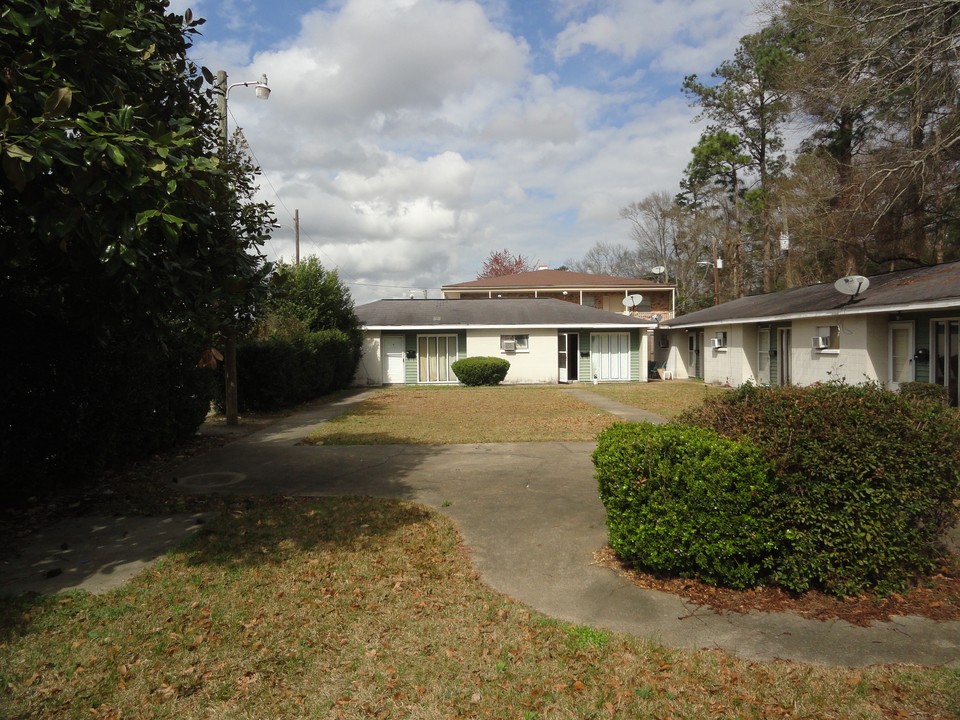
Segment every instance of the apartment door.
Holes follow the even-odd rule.
[[[770,328],[759,328],[757,333],[758,343],[757,372],[757,383],[761,385],[769,385],[771,381],[771,361],[770,332]]]
[[[935,320],[931,327],[932,342],[931,355],[931,381],[947,388],[951,405],[956,406],[960,403],[960,352],[960,320],[954,319]]]
[[[702,377],[701,360],[701,349],[703,342],[703,333],[694,331],[689,333],[687,337],[688,341],[687,370],[688,377]]]
[[[894,391],[898,390],[901,383],[914,381],[915,377],[914,362],[914,326],[912,322],[895,322],[890,324],[888,338],[888,388]]]
[[[403,384],[405,380],[405,368],[404,351],[405,337],[395,335],[387,335],[382,337],[383,380],[384,384]]]
[[[778,332],[778,384],[781,386],[788,386],[792,384],[791,367],[791,353],[792,341],[790,328],[781,328]]]
[[[558,379],[560,383],[565,383],[569,382],[568,369],[568,334],[564,333],[558,333]]]

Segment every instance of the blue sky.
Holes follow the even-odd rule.
[[[280,0],[172,0],[171,8],[208,19],[190,54],[210,70],[226,69],[232,82],[256,79],[266,72],[273,92],[268,102],[257,102],[252,91],[237,87],[230,94],[231,128],[241,126],[263,171],[261,196],[275,205],[281,227],[264,249],[269,258],[293,259],[293,211],[300,210],[302,255],[316,254],[326,268],[337,268],[358,303],[425,292],[436,298],[440,284],[473,280],[489,252],[506,248],[552,268],[581,256],[598,241],[629,243],[629,228],[618,209],[655,191],[674,192],[700,131],[679,89],[685,74],[707,75],[732,54],[740,37],[757,29],[754,0],[339,0],[323,2]]]

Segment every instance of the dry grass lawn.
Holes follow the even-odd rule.
[[[419,506],[376,498],[277,499],[244,499],[184,547],[118,590],[98,598],[80,593],[0,601],[0,717],[77,720],[125,718],[227,719],[240,718],[522,719],[611,718],[950,718],[960,711],[960,670],[878,667],[852,670],[784,662],[752,663],[720,651],[680,651],[625,635],[551,620],[490,590],[477,579],[452,522]]]
[[[594,441],[602,429],[618,421],[617,417],[572,397],[560,386],[513,386],[479,387],[445,386],[441,387],[408,387],[383,389],[356,409],[325,424],[308,439],[308,443],[335,445],[378,444],[450,444],[563,441]],[[664,382],[575,386],[580,390],[593,392],[671,419],[687,408],[698,405],[708,396],[725,390],[694,381]]]
[[[316,444],[451,444],[595,440],[601,430],[617,421],[617,417],[567,395],[558,386],[505,386],[472,388],[456,386],[451,387],[386,388],[353,410],[324,424],[307,441]]]
[[[592,391],[619,402],[644,409],[668,419],[673,419],[686,409],[700,404],[707,398],[728,391],[728,389],[694,380],[671,380],[642,383],[616,384],[604,384],[587,387]]]
[[[904,667],[834,668],[785,662],[749,663],[723,651],[675,651],[651,641],[550,619],[491,590],[478,579],[452,520],[413,504],[373,498],[254,498],[206,497],[219,514],[202,532],[125,586],[100,597],[81,593],[0,599],[0,718],[77,720],[159,718],[183,720],[275,718],[393,719],[514,718],[525,720],[589,718],[956,718],[960,712],[960,669]],[[467,442],[536,439],[526,425],[549,425],[552,435],[588,439],[616,418],[577,402],[556,388],[432,388],[383,392],[332,435],[344,439],[408,436],[427,417],[447,418],[414,443],[469,436]],[[151,496],[146,507],[162,510],[166,501]],[[682,384],[662,383],[676,393]]]

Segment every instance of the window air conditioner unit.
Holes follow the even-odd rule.
[[[506,352],[512,352],[516,351],[516,340],[505,340],[503,343],[503,350]]]
[[[723,343],[722,339],[718,338],[712,338],[711,341],[711,347],[715,349],[721,348],[723,347]]]
[[[812,338],[812,349],[825,349],[829,347],[829,337],[820,336],[816,336]]]

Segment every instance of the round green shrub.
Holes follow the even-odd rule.
[[[621,559],[652,573],[698,578],[706,582],[742,589],[762,584],[766,578],[765,564],[781,540],[767,510],[777,490],[772,466],[751,443],[728,440],[708,429],[675,424],[617,423],[601,433],[593,457],[601,499],[606,509],[610,544]]]
[[[461,383],[468,386],[490,386],[500,384],[505,378],[510,366],[510,362],[502,358],[490,357],[471,357],[458,360],[451,364],[451,368]]]
[[[816,588],[841,596],[872,590],[882,593],[901,591],[916,577],[932,572],[941,553],[940,538],[956,520],[955,502],[960,496],[960,413],[939,403],[913,401],[874,383],[855,386],[831,383],[807,387],[764,388],[749,386],[707,400],[703,406],[680,417],[681,421],[711,429],[731,439],[750,438],[777,470],[780,489],[775,506],[770,511],[784,541],[772,561],[772,581],[798,592]]]

